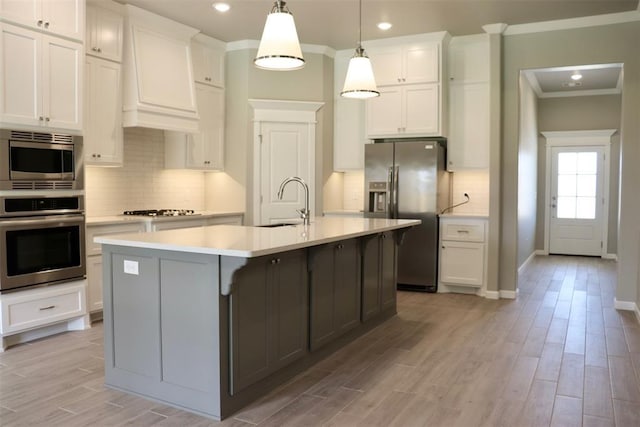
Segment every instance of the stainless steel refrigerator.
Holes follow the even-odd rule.
[[[405,219],[421,219],[422,225],[411,228],[406,232],[398,253],[398,288],[403,289],[435,292],[437,288],[438,250],[438,213],[450,205],[450,180],[445,168],[446,139],[442,138],[426,138],[422,139],[408,139],[378,140],[374,143],[365,145],[365,217],[375,217]]]

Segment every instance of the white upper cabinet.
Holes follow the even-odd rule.
[[[109,9],[103,7],[99,7],[94,4],[89,4],[87,7],[86,32],[86,40],[85,42],[86,54],[117,62],[122,62],[123,28],[124,19],[123,15],[115,10],[111,10],[112,5]],[[113,3],[106,1],[100,4],[108,5]]]
[[[456,171],[468,169],[485,169],[489,167],[490,136],[490,127],[489,36],[484,34],[453,38],[449,46],[449,129],[447,163],[447,170]]]
[[[198,34],[192,40],[191,45],[192,59],[193,57],[194,77],[196,82],[220,87],[224,87],[225,60],[226,44],[203,34]]]
[[[74,133],[80,133],[82,129],[82,95],[83,49],[82,44],[51,36],[35,31],[7,24],[0,24],[0,83],[2,87],[0,94],[0,125],[18,125],[35,129],[48,128],[64,130]]]
[[[447,96],[441,81],[443,66],[442,62],[443,48],[449,37],[445,32],[373,41],[367,44],[367,51],[371,61],[380,96],[366,101],[366,137],[370,139],[400,137],[442,136],[446,134],[446,123],[447,115],[441,113],[446,107]]]
[[[64,37],[80,41],[84,39],[85,29],[85,0],[0,0],[0,16],[5,20]]]
[[[126,12],[124,38],[123,67],[124,97],[123,108],[123,126],[128,127],[136,126],[187,132],[197,132],[199,120],[196,101],[190,44],[192,37],[199,31],[130,5],[125,5]]]
[[[380,97],[368,100],[367,109],[368,137],[373,138],[383,138],[391,136],[415,136],[438,135],[439,127],[439,88],[437,84],[421,84],[414,85],[379,87]]]
[[[199,83],[195,86],[200,115],[199,132],[190,134],[169,131],[165,132],[165,168],[174,169],[217,170],[224,170],[224,108],[225,102],[223,89]]]
[[[90,165],[119,166],[123,164],[122,94],[121,75],[121,64],[86,55],[85,78],[85,111],[84,134],[84,150],[85,164]]]
[[[374,48],[366,50],[371,61],[377,85],[381,86],[403,84],[439,82],[439,52],[440,42],[419,42],[405,45]]]

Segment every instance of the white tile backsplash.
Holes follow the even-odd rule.
[[[364,210],[364,171],[354,171],[352,172],[345,172],[343,179],[343,210]]]
[[[95,217],[121,214],[124,210],[145,209],[184,209],[205,210],[205,174],[199,171],[177,170],[164,170],[164,133],[160,130],[141,128],[124,128],[124,167],[114,168],[89,166],[85,168],[86,190],[86,208],[87,216]]]
[[[463,205],[453,209],[454,213],[478,214],[485,215],[489,212],[489,170],[473,170],[469,171],[457,171],[452,174],[452,205],[465,201],[464,193],[468,194],[470,199],[469,203]]]

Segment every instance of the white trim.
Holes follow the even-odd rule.
[[[536,256],[537,255],[535,249],[530,255],[518,269],[518,274],[521,274],[526,268],[533,260]]]
[[[608,229],[610,196],[609,192],[611,156],[610,153],[611,137],[617,132],[617,129],[605,129],[603,130],[548,131],[541,133],[546,139],[545,194],[545,221],[544,250],[548,255],[550,244],[550,205],[552,161],[551,149],[554,147],[583,147],[592,146],[601,147],[604,153],[603,168],[603,204],[601,226],[602,224],[602,234],[601,257],[604,258],[608,255]]]
[[[640,10],[584,17],[547,21],[525,24],[511,25],[502,33],[507,36],[543,32],[582,28],[615,24],[640,21]]]
[[[309,53],[320,54],[334,58],[336,50],[328,46],[323,45],[307,44],[301,44],[301,50],[305,53]],[[258,40],[238,40],[226,44],[226,52],[232,51],[251,49],[258,49],[260,41]]]
[[[482,29],[488,34],[502,34],[508,28],[508,24],[504,23],[496,23],[494,24],[489,24],[482,26]]]
[[[519,292],[518,288],[514,291],[510,290],[500,290],[499,293],[501,299],[516,299]]]
[[[500,299],[500,292],[498,291],[487,291],[489,290],[485,291],[484,297],[487,299],[496,300]]]
[[[608,253],[604,255],[601,257],[604,259],[609,259],[617,261],[617,254],[613,253]]]
[[[537,249],[536,251],[535,249],[535,254],[539,256],[548,256],[549,254],[548,252],[543,249]]]
[[[267,122],[294,123],[307,124],[308,131],[309,156],[308,163],[309,171],[310,209],[313,215],[315,211],[315,194],[318,187],[315,176],[316,122],[316,113],[325,104],[321,102],[293,101],[264,99],[249,99],[249,103],[253,109],[253,120],[254,124],[253,137],[253,192],[252,196],[253,206],[253,223],[257,224],[261,217],[261,205],[260,201],[261,191],[261,157],[260,159],[262,123]]]
[[[622,94],[622,89],[618,87],[615,88],[607,89],[581,90],[573,90],[553,92],[548,92],[540,93],[539,96],[541,98],[562,98],[566,97],[589,96],[614,95]]]
[[[633,311],[637,313],[638,311],[638,307],[636,303],[632,301],[621,301],[614,298],[614,308],[618,310]]]

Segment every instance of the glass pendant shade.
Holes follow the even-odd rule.
[[[376,85],[371,62],[364,52],[363,48],[359,46],[356,50],[355,55],[350,59],[344,85],[341,96],[349,98],[365,99],[375,97],[380,95]]]
[[[274,7],[267,17],[259,47],[254,63],[258,68],[272,70],[295,70],[304,67],[305,62],[303,58],[294,21],[293,16],[288,10],[284,9],[285,2],[276,1]]]

